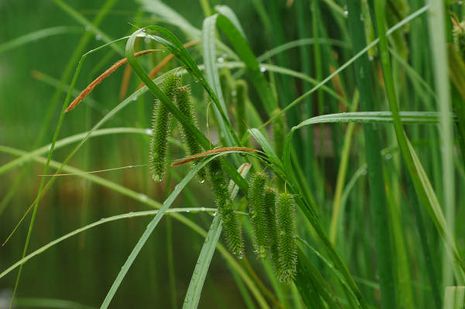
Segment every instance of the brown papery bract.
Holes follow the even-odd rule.
[[[68,112],[73,109],[81,102],[92,92],[94,88],[102,82],[119,68],[128,62],[127,58],[123,58],[115,63],[95,79],[75,98],[67,108],[64,112]],[[174,54],[169,54],[149,73],[149,77],[153,78],[174,58]],[[135,58],[141,56],[161,50],[157,49],[149,49],[147,50],[139,51],[134,54]],[[130,71],[127,70],[125,75],[127,80],[123,82],[122,89],[120,95],[124,95],[127,90],[127,85],[124,84],[127,83]],[[199,42],[199,40],[193,40],[182,45],[187,48],[197,45]],[[144,86],[142,82],[138,87],[138,89]]]
[[[175,160],[170,166],[175,167],[183,165],[187,163],[207,157],[212,155],[221,153],[226,152],[234,151],[241,152],[247,152],[249,153],[258,152],[258,150],[253,148],[243,147],[222,147],[218,148],[215,148],[204,152],[189,156],[186,157],[178,160]]]
[[[75,98],[67,108],[64,112],[68,112],[73,109],[89,95],[95,87],[101,83],[108,77],[113,73],[120,67],[128,62],[128,58],[123,58],[115,63],[95,79]],[[150,49],[137,52],[133,55],[136,57],[142,56],[153,52],[160,51],[159,49]]]

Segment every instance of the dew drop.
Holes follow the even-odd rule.
[[[268,70],[263,66],[260,67],[260,72],[264,73],[265,72]]]
[[[152,135],[153,133],[152,129],[148,128],[145,130],[145,133],[148,135]]]
[[[218,63],[224,63],[225,59],[223,57],[219,57],[217,60]]]

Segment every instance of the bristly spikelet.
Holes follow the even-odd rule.
[[[239,220],[238,216],[234,211],[231,201],[227,201],[230,205],[223,207],[221,212],[223,223],[224,236],[227,248],[238,258],[242,258],[244,254],[244,244],[242,235],[241,224]]]
[[[225,177],[222,167],[221,160],[213,160],[209,166],[209,172],[212,185],[216,198],[216,203],[219,213],[222,217],[223,222],[224,236],[227,247],[233,254],[242,259],[244,252],[244,246],[240,222],[237,217],[234,211],[232,201],[230,200]]]
[[[269,249],[267,219],[266,214],[264,189],[266,181],[266,174],[262,172],[257,172],[252,176],[248,192],[249,214],[254,234],[254,240],[255,250],[259,258],[265,258],[267,254],[268,247]]]
[[[247,130],[246,103],[248,99],[248,90],[246,82],[243,80],[238,80],[236,83],[236,117],[237,121],[238,133],[239,137],[243,137]]]
[[[170,115],[164,104],[157,99],[154,104],[152,119],[152,135],[149,160],[152,173],[152,178],[156,181],[162,181],[165,171],[166,162],[167,142],[169,130]],[[179,87],[180,81],[178,77],[173,74],[166,77],[161,89],[170,100],[174,101],[176,96],[176,92]]]
[[[279,193],[276,204],[276,213],[278,232],[278,248],[279,252],[278,263],[278,279],[284,283],[290,283],[295,278],[297,265],[297,253],[296,234],[295,211],[295,202],[292,195],[288,193]]]
[[[177,104],[180,111],[191,121],[193,125],[197,126],[196,118],[194,114],[193,109],[191,98],[190,88],[186,86],[179,88],[177,92],[176,99]],[[200,145],[195,137],[189,129],[183,125],[183,132],[184,138],[188,146],[191,155],[197,154],[202,151]],[[198,173],[201,180],[204,180],[206,177],[205,170],[201,169]]]
[[[266,229],[268,237],[268,241],[271,254],[271,259],[274,267],[277,269],[279,260],[279,256],[278,245],[276,223],[277,225],[276,216],[276,191],[270,187],[266,187],[264,191],[264,200],[266,223]]]

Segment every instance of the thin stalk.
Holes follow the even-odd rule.
[[[349,123],[344,138],[344,142],[341,155],[341,160],[337,176],[336,185],[333,202],[331,220],[329,234],[329,238],[332,244],[335,245],[337,239],[338,231],[337,231],[341,221],[340,219],[342,207],[342,194],[346,177],[348,164],[352,142],[353,132],[355,127],[355,123]],[[358,107],[359,102],[356,98],[353,104],[352,111],[356,111]]]

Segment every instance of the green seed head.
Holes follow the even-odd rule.
[[[244,254],[244,245],[241,228],[241,224],[238,217],[234,212],[232,205],[223,208],[222,213],[223,225],[225,242],[227,247],[233,254],[239,258],[242,258]]]
[[[209,165],[209,171],[211,182],[216,198],[216,204],[220,215],[222,216],[225,242],[229,250],[238,257],[242,258],[244,250],[244,246],[240,222],[234,212],[233,204],[229,197],[226,180],[222,167],[221,160],[214,160]]]
[[[276,217],[276,191],[270,187],[266,187],[264,195],[264,202],[266,221],[266,231],[271,255],[271,259],[274,267],[277,269],[279,259],[278,248],[277,232],[276,225],[277,224]]]
[[[152,118],[152,133],[150,157],[149,160],[152,173],[152,178],[156,181],[161,181],[164,175],[166,166],[167,141],[169,130],[170,114],[162,102],[155,100]],[[180,79],[173,74],[168,76],[163,83],[162,87],[162,91],[167,95],[169,99],[174,101],[176,96],[176,92],[180,84]]]
[[[278,278],[281,282],[290,283],[295,277],[297,265],[297,253],[296,234],[295,211],[295,202],[292,195],[288,193],[279,193],[276,204],[276,213],[278,233],[277,232],[278,244]]]
[[[453,29],[454,41],[456,47],[460,54],[463,60],[464,59],[465,61],[465,22],[456,22]]]
[[[266,181],[266,174],[262,172],[258,172],[252,176],[248,194],[249,208],[249,213],[254,233],[255,250],[259,258],[265,258],[267,254],[267,250],[269,247],[269,235],[266,211],[264,190]]]
[[[176,95],[176,100],[179,110],[190,120],[192,124],[196,126],[197,124],[196,118],[194,114],[192,105],[190,88],[186,86],[179,88]],[[191,155],[199,153],[203,150],[195,137],[192,133],[185,125],[182,126],[184,139],[189,149]],[[206,178],[205,170],[201,169],[198,174],[202,181]]]

